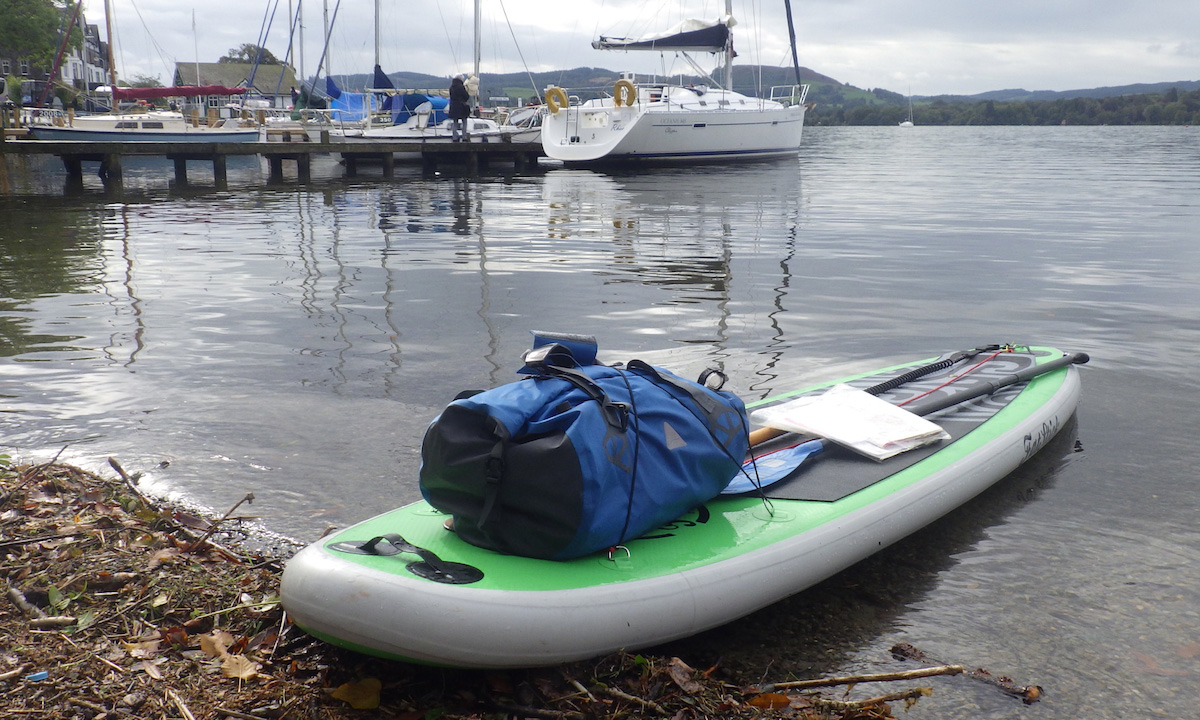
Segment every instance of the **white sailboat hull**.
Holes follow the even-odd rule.
[[[676,87],[639,88],[638,101],[628,106],[614,106],[611,99],[594,100],[547,114],[543,121],[542,134],[543,149],[548,157],[571,164],[618,162],[672,163],[764,159],[798,154],[806,111],[803,104],[788,105],[722,90],[705,90]]]

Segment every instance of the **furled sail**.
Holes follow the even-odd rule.
[[[687,51],[719,52],[725,50],[730,36],[730,29],[736,22],[730,14],[713,21],[693,19],[685,20],[669,30],[636,38],[619,38],[602,36],[591,44],[595,49],[616,50]]]
[[[221,96],[237,95],[246,93],[247,89],[243,87],[227,87],[215,85],[205,86],[185,86],[142,88],[117,87],[112,89],[114,96],[117,100],[128,100],[151,99],[178,97]]]

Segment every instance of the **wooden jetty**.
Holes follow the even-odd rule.
[[[494,160],[512,162],[519,170],[536,165],[537,158],[543,154],[540,143],[513,143],[509,142],[463,143],[375,140],[333,141],[326,130],[317,141],[309,142],[304,131],[271,130],[271,136],[278,140],[257,142],[146,142],[108,141],[102,142],[19,139],[9,135],[0,137],[0,155],[58,155],[67,171],[67,188],[83,187],[83,162],[100,162],[99,175],[108,187],[120,188],[122,183],[122,157],[164,157],[174,162],[175,180],[179,186],[187,186],[187,162],[192,161],[211,162],[216,186],[227,187],[226,159],[231,156],[257,155],[267,159],[270,183],[283,182],[283,161],[296,162],[298,181],[310,181],[310,163],[314,155],[332,154],[341,156],[347,176],[355,176],[361,163],[380,165],[384,178],[393,177],[395,164],[394,153],[419,154],[425,172],[436,171],[441,162],[456,162],[464,165],[468,173],[474,173]]]

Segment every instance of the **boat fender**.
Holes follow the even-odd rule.
[[[473,566],[460,563],[444,561],[431,551],[411,544],[397,533],[389,533],[361,543],[348,541],[331,544],[330,549],[351,554],[389,556],[402,553],[418,555],[422,560],[409,563],[406,568],[410,573],[435,582],[458,585],[475,583],[483,578],[483,572]]]
[[[561,87],[552,86],[547,89],[545,98],[547,107],[552,114],[557,114],[558,110],[566,108],[569,104],[569,101],[565,92]]]
[[[616,82],[614,86],[614,92],[613,103],[615,107],[632,106],[636,99],[636,88],[632,82],[626,79],[621,79]]]

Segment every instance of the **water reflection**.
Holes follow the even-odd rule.
[[[767,682],[823,674],[848,661],[866,641],[886,635],[921,647],[929,638],[895,636],[907,611],[927,598],[941,583],[943,574],[957,564],[961,557],[1052,488],[1070,463],[1077,460],[1078,424],[1073,415],[1056,438],[1028,463],[945,518],[810,589],[749,616],[703,634],[651,651],[690,658],[703,666],[719,663],[737,672],[751,674],[769,668]],[[992,579],[998,592],[1012,579],[1001,573]],[[1022,573],[1021,567],[1007,567],[1006,573]]]
[[[924,128],[916,134],[861,128],[813,128],[799,161],[726,168],[600,173],[569,170],[472,180],[398,172],[395,181],[345,179],[333,163],[307,186],[262,187],[259,171],[230,176],[230,191],[166,192],[158,175],[128,170],[122,197],[60,198],[60,179],[0,200],[0,371],[4,450],[45,460],[66,445],[66,458],[105,473],[109,455],[140,471],[148,491],[224,509],[252,489],[264,524],[305,540],[415,498],[419,443],[427,423],[459,391],[509,381],[534,328],[598,335],[606,362],[639,357],[690,376],[719,364],[747,400],[861,370],[987,342],[1041,342],[1090,353],[1079,416],[1091,462],[1056,467],[1036,503],[1011,499],[1038,484],[1025,474],[917,538],[813,591],[708,636],[698,650],[753,664],[761,644],[789,668],[886,665],[890,640],[936,641],[946,656],[986,663],[1083,696],[1098,686],[1132,688],[1124,699],[1106,690],[1107,707],[1086,706],[1091,717],[1124,717],[1154,706],[1186,717],[1196,688],[1194,676],[1149,676],[1134,651],[1170,670],[1194,671],[1196,662],[1172,653],[1194,640],[1197,552],[1194,424],[1200,315],[1200,246],[1192,240],[1200,213],[1199,135],[1194,128]],[[1046,701],[1037,710],[1048,717],[1076,717],[1069,702]],[[978,717],[1009,717],[1013,707],[987,708]],[[962,716],[952,703],[939,716]]]

